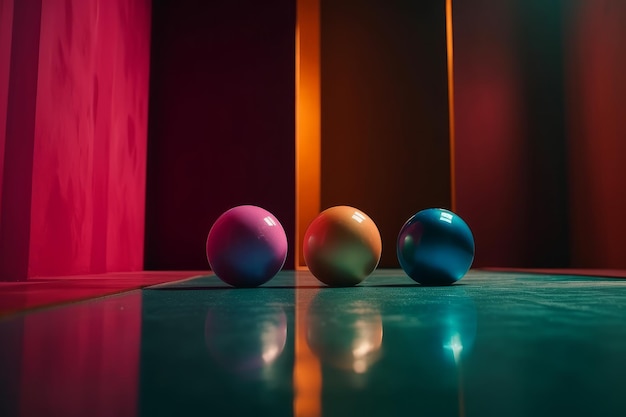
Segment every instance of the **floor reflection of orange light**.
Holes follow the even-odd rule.
[[[312,299],[314,298],[316,291],[310,289],[304,290],[296,289],[296,310],[295,353],[294,376],[294,417],[318,417],[322,415],[321,408],[321,397],[322,379],[321,366],[317,357],[310,349],[307,342],[307,320],[306,316]]]
[[[333,368],[358,374],[365,374],[373,364],[381,358],[381,350],[383,339],[383,326],[381,314],[376,306],[362,300],[354,300],[350,296],[338,302],[337,298],[327,297],[327,293],[318,293],[308,310],[306,336],[310,348],[319,359],[322,364],[332,366]],[[342,317],[336,321],[335,317]]]
[[[295,268],[304,267],[304,260],[302,254],[301,245],[307,225],[313,220],[320,210],[320,163],[321,159],[320,136],[321,123],[320,92],[320,40],[319,17],[319,0],[297,0],[296,52],[296,133],[295,145],[296,151],[296,225],[295,248]]]

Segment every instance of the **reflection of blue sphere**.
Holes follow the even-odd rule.
[[[468,354],[472,349],[475,341],[477,326],[477,313],[473,300],[470,298],[457,297],[457,298],[444,297],[435,300],[434,314],[439,315],[441,320],[438,328],[439,338],[444,357],[452,358],[456,364],[459,362],[460,358]]]
[[[399,234],[397,242],[397,256],[403,270],[415,281],[424,285],[449,285],[461,279],[468,272],[474,257],[474,239],[470,229],[463,219],[456,214],[448,210],[431,208],[419,212],[410,218],[404,225]]]
[[[432,369],[434,374],[441,365],[459,364],[472,350],[475,343],[478,317],[474,300],[463,291],[462,287],[457,287],[455,291],[447,290],[443,294],[440,289],[433,288],[421,299],[413,301],[407,300],[403,305],[403,310],[417,320],[405,322],[403,326],[404,332],[402,336],[412,352],[418,349],[427,360],[424,364],[425,369]]]

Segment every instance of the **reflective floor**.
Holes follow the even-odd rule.
[[[420,287],[398,270],[379,270],[357,288],[323,288],[308,272],[284,272],[264,286],[256,289],[231,289],[213,277],[203,277],[51,309],[5,317],[0,322],[0,416],[56,415],[63,416],[183,416],[418,416],[626,416],[626,279],[473,271],[452,287]]]

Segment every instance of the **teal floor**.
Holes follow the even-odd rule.
[[[117,296],[6,318],[0,324],[0,415],[78,415],[89,410],[91,415],[190,416],[589,416],[626,416],[626,279],[472,271],[451,287],[420,287],[398,270],[380,270],[356,288],[325,288],[306,272],[284,272],[260,289],[231,289],[213,277],[199,277],[174,284],[165,284]]]

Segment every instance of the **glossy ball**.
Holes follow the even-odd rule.
[[[399,234],[397,242],[397,256],[403,270],[415,281],[424,285],[449,285],[461,279],[468,271],[473,261],[475,248],[472,232],[464,220],[456,214],[448,210],[435,208],[419,211],[404,224]]]
[[[286,234],[282,226],[273,214],[262,208],[250,205],[245,205],[232,208],[221,215],[215,222],[209,232],[206,244],[206,255],[212,271],[223,281],[233,286],[240,287],[256,287],[268,281],[278,273],[285,263],[288,246]]]
[[[354,207],[344,206],[335,206],[323,211],[311,223],[306,230],[303,245],[304,259],[311,273],[319,280],[329,286],[352,286],[361,282],[374,271],[380,260],[382,249],[382,243],[380,234],[376,225],[369,216]]]

